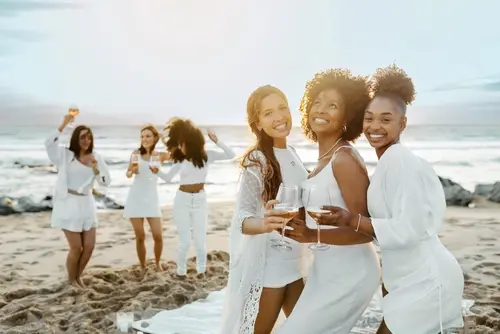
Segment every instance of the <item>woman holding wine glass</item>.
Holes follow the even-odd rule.
[[[204,189],[209,168],[215,161],[229,160],[235,157],[233,150],[220,141],[213,131],[208,131],[208,136],[221,150],[205,150],[205,138],[203,132],[190,121],[178,118],[174,118],[168,122],[166,129],[168,139],[165,144],[174,164],[167,173],[158,172],[158,176],[167,182],[171,182],[175,175],[180,174],[179,188],[175,196],[173,208],[173,219],[177,229],[179,241],[177,259],[177,274],[184,277],[187,273],[187,257],[193,235],[196,251],[196,269],[199,274],[205,273],[207,257],[206,241],[207,219],[207,201]]]
[[[363,130],[366,137],[378,156],[379,160],[368,190],[368,205],[370,214],[359,212],[349,212],[338,206],[327,207],[329,214],[319,216],[318,223],[360,232],[375,238],[380,247],[383,264],[383,281],[387,292],[381,304],[384,317],[384,321],[378,333],[383,334],[393,333],[398,334],[443,333],[447,329],[464,327],[461,309],[464,284],[463,272],[454,256],[443,246],[437,234],[442,224],[446,208],[446,202],[441,182],[430,164],[413,153],[400,142],[400,137],[406,126],[406,108],[414,100],[415,90],[411,78],[401,69],[393,65],[386,68],[378,69],[372,78],[372,99],[365,112]]]
[[[256,137],[256,143],[243,157],[241,164],[242,170],[236,204],[235,216],[232,222],[230,236],[231,249],[230,262],[230,272],[222,323],[221,334],[247,333],[271,333],[281,310],[287,316],[291,314],[304,286],[301,268],[301,246],[295,241],[283,238],[276,230],[288,222],[302,207],[300,199],[300,185],[307,177],[307,171],[294,149],[286,143],[292,127],[292,120],[288,102],[283,92],[270,85],[260,87],[251,94],[247,103],[247,114],[249,126]]]
[[[136,249],[142,271],[146,271],[146,255],[144,221],[145,219],[149,224],[154,243],[155,266],[157,271],[162,271],[161,262],[160,264],[163,247],[162,224],[162,214],[159,201],[158,190],[158,178],[157,174],[162,162],[167,159],[166,154],[157,152],[155,148],[160,136],[155,126],[151,125],[147,125],[140,130],[140,147],[131,154],[130,162],[126,174],[127,178],[134,178],[133,182],[128,194],[124,210],[124,216],[129,219],[133,227],[136,241]]]
[[[66,261],[66,265],[69,282],[75,287],[85,287],[82,278],[82,274],[92,255],[96,240],[96,230],[98,223],[96,211],[96,206],[92,192],[95,180],[103,186],[109,186],[111,181],[107,166],[103,158],[94,151],[94,138],[90,128],[83,125],[77,126],[72,132],[68,148],[60,144],[60,135],[68,125],[75,120],[70,110],[65,116],[57,131],[48,138],[45,142],[46,151],[50,160],[58,169],[58,174],[53,199],[53,207],[50,226],[62,229],[69,245],[69,251]]]
[[[341,228],[320,230],[314,219],[323,203],[331,203],[357,214],[367,214],[366,191],[370,183],[365,166],[360,155],[350,143],[361,135],[364,111],[369,101],[369,92],[366,77],[354,76],[349,70],[339,69],[331,69],[317,74],[306,85],[306,90],[300,105],[303,132],[312,140],[318,143],[319,154],[317,166],[306,181],[302,182],[303,194],[302,200],[307,211],[306,222],[295,219],[289,224],[293,230],[286,231],[286,235],[300,242],[307,243],[314,252],[314,260],[308,276],[304,290],[293,312],[276,333],[290,334],[301,333],[321,334],[326,333],[345,334],[349,333],[370,302],[379,285],[379,261],[372,243],[372,238],[349,229]]]

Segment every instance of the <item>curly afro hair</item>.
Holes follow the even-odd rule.
[[[346,127],[342,138],[347,141],[353,141],[361,135],[365,110],[370,100],[370,96],[369,85],[367,81],[367,77],[355,75],[346,69],[330,69],[315,74],[314,78],[306,83],[306,89],[301,101],[299,109],[302,116],[301,122],[303,133],[310,139],[315,142],[317,141],[317,136],[312,130],[309,121],[309,115],[312,105],[319,94],[326,89],[333,89],[337,90],[343,99],[345,111],[345,121]]]
[[[402,106],[403,111],[406,111],[406,106],[411,104],[414,101],[416,93],[412,80],[405,71],[393,64],[384,68],[378,68],[374,74],[370,77],[370,90],[372,97],[382,96],[383,97],[391,98],[397,102]]]

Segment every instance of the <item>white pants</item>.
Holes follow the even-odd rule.
[[[193,236],[196,252],[196,268],[198,273],[204,273],[206,269],[207,251],[206,246],[207,214],[207,206],[206,195],[204,191],[197,193],[188,193],[178,190],[175,197],[173,211],[173,216],[174,222],[177,226],[178,238],[177,273],[180,275],[185,275],[187,270],[186,266],[187,256],[190,246],[191,240],[191,236]]]

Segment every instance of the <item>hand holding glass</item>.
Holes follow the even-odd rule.
[[[150,158],[150,166],[153,171],[156,172],[159,170],[160,166],[160,158],[159,154],[152,154]]]
[[[133,153],[131,156],[131,168],[135,169],[139,170],[138,169],[140,166],[140,154],[136,153]]]
[[[75,116],[79,115],[79,109],[76,105],[72,105],[69,107],[68,114],[74,117],[77,117]],[[75,126],[74,122],[72,122],[67,125],[68,128],[74,128]]]
[[[314,220],[318,214],[329,213],[329,210],[320,209],[323,204],[319,205],[315,201],[317,197],[321,198],[320,190],[328,192],[328,198],[330,199],[329,191],[328,188],[321,189],[312,186],[305,191],[307,196],[305,202],[306,210],[308,215]],[[317,242],[309,245],[309,249],[316,251],[320,251],[328,249],[329,245],[321,243],[320,238],[320,226],[321,225],[317,224]]]
[[[276,200],[278,200],[280,204],[275,205],[274,210],[278,211],[276,215],[286,219],[287,224],[298,212],[298,186],[294,185],[289,185],[281,184],[278,192]],[[290,243],[284,239],[284,235],[286,227],[287,226],[283,226],[281,234],[281,238],[277,240],[271,240],[277,242],[270,247],[283,251],[291,251],[292,249],[288,244]]]

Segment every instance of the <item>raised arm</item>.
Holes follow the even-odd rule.
[[[64,129],[67,125],[69,123],[73,120],[73,116],[69,115],[65,115],[62,122],[56,131],[53,132],[45,141],[45,146],[47,154],[51,163],[57,166],[60,165],[64,153],[67,149],[59,145],[59,138]]]
[[[214,161],[223,160],[228,160],[232,159],[236,157],[236,153],[229,147],[220,141],[218,141],[215,143],[220,149],[221,147],[222,151],[208,150],[207,151],[208,160],[212,162]]]
[[[167,173],[166,173],[161,170],[158,171],[157,175],[163,180],[168,183],[170,183],[175,176],[176,175],[178,174],[182,166],[182,163],[176,163],[171,167]]]

